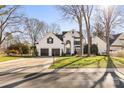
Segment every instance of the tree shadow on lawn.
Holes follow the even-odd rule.
[[[64,59],[57,60],[50,65],[53,65],[60,62],[71,58],[62,58]]]
[[[101,67],[100,64],[101,60],[104,60],[102,59],[106,60],[106,57],[103,58],[99,60],[97,60],[97,67],[100,68]]]
[[[78,59],[71,62],[62,66],[61,66],[56,69],[61,69],[66,67],[84,58],[81,58],[83,57],[79,58]]]
[[[119,63],[124,64],[124,61],[122,61],[117,58],[112,58],[118,62],[121,62]]]
[[[121,81],[124,80],[124,79],[119,76],[115,73],[115,70],[121,74],[124,74],[122,73],[116,67],[112,60],[111,57],[109,57],[107,62],[107,68],[106,68],[106,71],[100,79],[96,81],[96,82],[93,84],[93,86],[91,86],[91,88],[95,88],[99,84],[102,85],[102,83],[106,80],[107,76],[110,73],[110,75],[111,75],[114,82],[114,85],[116,88],[123,88],[124,87],[124,83]],[[112,69],[110,70],[110,69]],[[113,70],[111,71],[111,70]]]
[[[75,60],[67,64],[63,65],[57,68],[57,69],[62,69],[62,68],[79,68],[79,67],[66,67],[69,66],[82,59],[85,59],[81,57],[76,60]],[[83,68],[84,66],[91,65],[91,64],[94,64],[97,63],[97,67],[100,68],[100,61],[106,58],[105,57],[102,58],[97,60],[93,61],[89,63],[83,64],[82,62],[81,64],[83,64]],[[63,61],[64,59],[62,60]],[[88,60],[87,60],[88,61]],[[55,62],[56,63],[56,62]],[[84,63],[85,63],[85,62]]]
[[[100,68],[101,67],[100,64],[101,60],[105,59],[107,57],[103,57],[103,58],[96,60],[90,63],[89,63],[82,65],[85,66],[97,63],[97,67]]]

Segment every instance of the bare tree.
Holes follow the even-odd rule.
[[[25,29],[24,30],[26,31],[26,35],[28,35],[32,46],[33,46],[33,54],[31,55],[36,56],[36,46],[37,40],[38,42],[41,37],[44,30],[43,31],[44,23],[38,20],[33,18],[29,19],[30,18],[25,18],[25,23],[24,27]]]
[[[90,50],[91,44],[91,18],[93,7],[93,6],[86,5],[82,5],[81,9],[82,11],[85,23],[87,35],[88,45],[88,56],[92,55],[91,54],[90,52],[92,51]]]
[[[4,13],[3,9],[1,12],[0,10],[0,14],[2,13],[2,16],[1,14],[0,16],[0,46],[8,36],[9,35],[13,34],[11,33],[20,32],[18,28],[21,21],[21,15],[16,14],[16,12],[19,6],[6,6],[4,7],[5,9],[4,8],[5,12],[4,14],[3,11]],[[6,33],[10,33],[10,34],[6,34]]]
[[[58,24],[54,23],[50,24],[44,23],[43,28],[42,36],[47,33],[49,32],[58,33],[60,32],[60,26]]]
[[[50,31],[54,33],[59,33],[60,32],[60,28],[58,24],[54,23],[52,23],[51,25],[50,23],[49,30]]]
[[[103,24],[105,29],[106,41],[107,45],[106,46],[106,53],[109,58],[110,56],[110,52],[109,54],[110,50],[110,45],[109,38],[110,34],[114,28],[115,29],[117,26],[121,26],[123,22],[123,20],[122,13],[123,13],[120,8],[117,7],[119,6],[110,6],[106,7],[103,9],[98,10],[101,12],[99,12],[100,14],[100,20]]]
[[[104,34],[105,33],[104,30],[105,32],[104,26],[100,21],[99,17],[96,13],[95,19],[94,22],[95,20],[94,26],[94,30],[93,34],[97,36],[103,40],[105,41],[106,40]]]
[[[78,5],[65,5],[63,6],[58,6],[59,9],[63,12],[63,16],[64,18],[68,18],[77,22],[79,27],[80,39],[80,50],[81,54],[80,55],[84,54],[83,53],[83,48],[82,50],[83,46],[82,44],[84,43],[82,43],[83,41],[82,42],[83,37],[82,26],[82,22],[83,18],[82,9],[81,10],[82,6]]]

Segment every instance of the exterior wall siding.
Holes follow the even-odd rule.
[[[100,51],[97,51],[101,54],[104,54],[106,51],[106,44],[103,40],[96,36],[92,38],[92,44],[96,44],[98,46],[98,50]]]
[[[43,48],[48,48],[49,50],[49,56],[52,56],[52,49],[59,48],[60,50],[60,56],[62,54],[63,46],[62,41],[52,33],[48,33],[45,37],[44,35],[44,39],[43,37],[39,43],[38,45],[37,43],[37,47],[36,45],[38,52],[39,57],[40,55],[40,49]],[[48,38],[51,37],[53,38],[53,43],[52,44],[48,44],[47,42],[47,38]]]

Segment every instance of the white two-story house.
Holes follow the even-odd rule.
[[[64,32],[60,35],[59,35],[52,33],[51,32],[46,34],[38,43],[36,47],[37,47],[39,57],[40,56],[54,56],[52,55],[61,56],[63,52],[64,53],[71,55],[75,53],[76,50],[78,52],[80,48],[80,44],[79,33],[75,31],[70,31],[68,32]]]
[[[56,56],[60,56],[64,53],[70,55],[74,54],[76,51],[76,53],[80,52],[80,37],[79,32],[75,31],[67,31],[69,32],[64,32],[60,35],[52,33],[51,32],[46,34],[38,43],[36,47],[37,47],[39,57],[40,56],[51,56],[55,55]],[[101,54],[106,51],[106,44],[103,40],[96,36],[92,38],[93,44],[97,44],[99,49],[99,53]],[[83,46],[87,43],[86,42],[84,38],[83,38],[82,42]]]

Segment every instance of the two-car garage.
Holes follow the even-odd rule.
[[[49,32],[51,33],[48,33],[40,40],[36,46],[38,52],[38,56],[61,56],[64,50],[64,46],[63,41],[60,37],[62,36],[58,37],[56,34]]]
[[[41,48],[40,54],[42,55],[40,56],[60,56],[61,52],[60,54],[61,51],[60,48],[49,49],[47,48]]]
[[[41,56],[49,56],[49,49],[46,48],[42,48],[40,52]]]
[[[52,56],[60,56],[60,49],[52,49]]]

